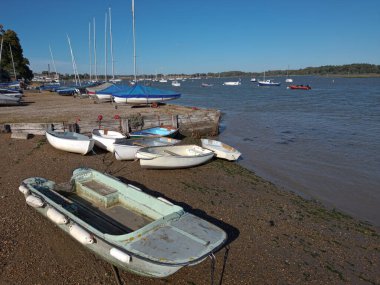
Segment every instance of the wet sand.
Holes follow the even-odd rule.
[[[215,159],[209,163],[195,168],[178,170],[146,170],[140,168],[138,161],[128,162],[117,161],[111,154],[96,150],[96,154],[84,156],[63,152],[52,148],[41,135],[28,140],[12,140],[9,134],[0,134],[0,284],[115,284],[111,267],[26,204],[24,197],[17,189],[23,179],[32,176],[41,176],[60,183],[69,181],[73,169],[85,166],[109,173],[139,187],[155,196],[161,196],[222,227],[229,235],[229,254],[223,249],[216,254],[215,285],[219,283],[224,264],[223,284],[380,284],[379,266],[380,260],[380,241],[378,229],[335,211],[328,210],[315,202],[305,200],[297,195],[279,190],[275,186],[236,164]],[[142,277],[121,271],[121,278],[125,284],[210,284],[211,264],[209,259],[197,265],[184,268],[168,278],[156,279]]]

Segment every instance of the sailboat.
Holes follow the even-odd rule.
[[[289,66],[288,66],[286,79],[285,82],[288,83],[292,83],[293,81],[293,79],[289,78],[288,75]]]
[[[264,73],[263,80],[259,81],[261,80],[258,81],[258,86],[279,86],[282,84],[279,82],[274,82],[273,80],[269,79],[266,80],[265,77],[265,70]]]
[[[132,87],[128,88],[120,88],[120,90],[110,93],[113,97],[114,103],[120,103],[137,105],[142,104],[150,104],[157,103],[180,98],[181,94],[177,92],[171,91],[162,90],[146,86],[139,85],[137,80],[136,71],[136,52],[135,29],[135,21],[134,0],[132,0],[132,16],[133,38],[133,48],[134,70],[134,83]]]

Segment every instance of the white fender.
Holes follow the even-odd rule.
[[[30,195],[26,197],[26,202],[28,205],[36,208],[43,207],[44,203],[42,199],[38,197],[31,195]]]
[[[19,191],[23,193],[25,195],[29,195],[30,193],[29,189],[25,186],[24,185],[20,185],[19,187]]]
[[[67,218],[62,214],[60,212],[53,208],[49,208],[47,211],[47,217],[55,223],[58,224],[67,224],[68,222],[68,218]]]
[[[110,255],[122,262],[125,263],[129,263],[131,259],[131,257],[127,254],[123,252],[116,248],[111,248],[110,251]]]
[[[76,240],[85,245],[94,243],[94,237],[88,232],[81,227],[76,224],[74,224],[69,227],[69,231],[72,237],[74,237]]]

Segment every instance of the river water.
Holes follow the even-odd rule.
[[[238,163],[276,184],[280,188],[297,193],[307,198],[316,199],[329,207],[337,209],[380,227],[380,78],[369,78],[361,79],[314,77],[293,77],[295,84],[309,84],[313,90],[287,90],[284,78],[274,78],[282,83],[280,87],[260,87],[243,77],[241,86],[222,86],[224,79],[190,80],[181,83],[181,87],[173,87],[169,84],[154,84],[163,89],[178,89],[182,94],[182,98],[172,103],[177,104],[218,109],[222,111],[221,132],[218,139],[239,149],[243,154]],[[211,87],[201,87],[202,82],[215,84]]]

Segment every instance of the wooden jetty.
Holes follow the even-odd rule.
[[[11,132],[14,137],[26,137],[19,134],[44,135],[46,130],[50,129],[55,130],[59,130],[76,131],[82,133],[91,133],[94,128],[106,128],[110,130],[118,130],[126,133],[137,130],[161,125],[178,127],[181,134],[185,136],[200,137],[217,135],[219,131],[219,124],[221,117],[221,111],[212,109],[203,109],[195,107],[187,107],[171,104],[159,105],[156,109],[149,106],[132,107],[128,105],[124,106],[119,106],[116,110],[113,105],[109,103],[94,104],[93,100],[86,98],[76,98],[69,96],[60,96],[54,93],[49,92],[33,93],[26,92],[24,98],[24,103],[22,106],[0,107],[0,132]]]

